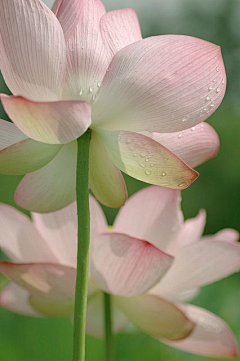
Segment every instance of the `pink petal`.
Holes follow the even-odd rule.
[[[141,134],[125,131],[101,131],[100,134],[105,145],[111,160],[120,170],[129,175],[144,182],[165,187],[179,189],[184,189],[188,186],[198,177],[198,173],[189,167],[175,155],[155,141]]]
[[[127,234],[130,236],[148,240],[151,243],[160,249],[165,250],[168,246],[170,242],[174,239],[178,232],[182,223],[182,216],[180,207],[181,197],[179,191],[158,187],[148,187],[133,195],[120,210],[114,223],[114,232]]]
[[[15,202],[21,207],[39,213],[54,212],[67,206],[75,200],[76,178],[77,142],[72,142],[64,146],[53,160],[44,167],[37,171],[29,174],[24,177],[20,183],[15,193]]]
[[[193,37],[177,35],[165,35],[145,39],[130,45],[117,53],[111,63],[94,106],[92,119],[95,127],[101,127],[114,130],[118,129],[135,131],[164,132],[177,132],[194,126],[208,118],[219,106],[224,96],[226,87],[226,76],[220,48],[213,44]]]
[[[61,25],[66,41],[70,40],[69,39],[73,34],[80,20],[83,4],[83,0],[56,0],[52,8],[53,13],[54,12],[58,19]]]
[[[159,297],[147,295],[143,296],[129,298],[117,297],[116,300],[119,307],[125,314],[132,323],[144,332],[155,338],[164,338],[170,340],[178,340],[187,337],[192,331],[194,327],[194,323],[190,320],[187,317],[180,309],[173,304]]]
[[[169,345],[191,353],[210,357],[225,358],[232,358],[237,357],[237,353],[238,353],[236,340],[228,325],[219,317],[201,308],[191,305],[180,305],[181,308],[186,314],[196,325],[193,331],[186,339],[172,342],[168,342]]]
[[[100,202],[105,205],[109,207],[118,208],[122,206],[125,202],[127,198],[127,192],[126,185],[120,170],[114,165],[110,159],[105,147],[100,137],[94,132],[92,132],[91,139],[90,149],[89,174],[90,179],[89,180],[91,189],[93,193]]]
[[[71,317],[73,313],[74,309],[74,305],[73,298],[71,301],[67,302],[51,301],[36,297],[30,295],[29,301],[31,305],[41,316],[48,317]]]
[[[236,272],[240,271],[240,245],[227,242],[206,240],[207,241],[202,240],[181,248],[174,254],[175,258],[173,265],[162,281],[155,289],[155,294],[170,296],[189,290],[215,282]]]
[[[103,43],[100,30],[100,19],[106,12],[101,0],[83,0],[82,3],[81,15],[77,27],[67,43],[67,71],[63,96],[68,99],[82,99],[91,102],[95,99],[96,94],[100,86],[109,64],[109,57]]]
[[[38,232],[29,218],[19,211],[5,204],[0,204],[0,247],[11,260],[15,262],[56,262],[56,258],[48,246],[46,242]]]
[[[166,250],[172,254],[174,254],[179,251],[177,250],[180,248],[191,244],[200,241],[201,238],[204,231],[206,220],[206,212],[205,210],[201,210],[198,215],[197,217],[190,219],[184,222],[174,240],[169,246]]]
[[[0,17],[0,42],[1,46],[0,59],[0,67],[5,80],[12,93],[16,95],[21,95],[30,99],[39,100],[55,100],[59,98],[61,94],[61,89],[66,63],[66,50],[63,32],[59,23],[54,15],[51,11],[42,1],[36,0],[17,0],[12,1],[6,0],[0,0],[0,6],[1,10]]]
[[[12,123],[11,122],[0,119],[0,150],[2,150],[14,144],[27,139],[27,136],[23,133]]]
[[[143,294],[164,276],[172,264],[174,258],[159,250],[146,241],[130,237],[124,234],[111,233],[99,235],[92,247],[92,264],[91,275],[100,288],[109,293],[122,296],[133,296]]]
[[[28,136],[33,139],[44,143],[55,144],[64,144],[74,140],[81,136],[88,128],[91,122],[91,108],[88,103],[80,101],[68,101],[46,102],[33,102],[19,96],[17,97],[10,97],[5,95],[1,95],[2,103],[6,112],[19,129]]]
[[[195,167],[216,156],[218,152],[220,144],[218,136],[214,129],[210,125],[206,123],[201,123],[196,126],[181,132],[171,133],[151,133],[145,134],[167,148],[181,159],[191,167]]]
[[[213,240],[220,241],[234,243],[236,243],[239,239],[239,232],[233,229],[224,229],[220,231],[213,235],[204,236],[203,238],[204,242],[206,240],[210,240],[215,241]]]
[[[40,316],[29,303],[29,292],[20,287],[14,283],[10,282],[0,291],[0,306],[6,309],[15,313],[23,314],[29,316],[39,317]]]
[[[0,270],[3,274],[21,287],[30,292],[32,296],[38,297],[47,301],[66,302],[73,301],[74,297],[75,283],[75,269],[57,264],[39,263],[20,264],[4,262],[0,262]]]
[[[105,45],[109,50],[112,57],[119,51],[126,46],[135,42],[142,39],[141,31],[140,26],[137,15],[134,9],[126,8],[128,9],[123,9],[111,11],[106,13],[101,19],[100,24],[102,37]]]
[[[77,245],[77,212],[76,203],[72,203],[72,204],[66,207],[61,210],[55,212],[44,214],[34,213],[32,214],[33,222],[35,226],[38,231],[46,241],[53,254],[54,254],[59,263],[67,266],[76,267]]]
[[[87,320],[86,329],[86,333],[97,338],[104,338],[104,316],[103,311],[104,307],[103,302],[103,293],[99,291],[99,293],[92,297],[88,301]],[[112,304],[112,312],[113,332],[116,333],[120,332],[122,328],[123,329],[127,322],[125,315],[116,307],[114,303],[114,299],[112,299],[113,303]]]

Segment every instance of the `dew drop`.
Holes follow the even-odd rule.
[[[209,86],[208,90],[210,91],[214,88],[212,86]]]
[[[144,165],[145,164],[139,163],[139,166],[143,168],[147,167]]]
[[[149,159],[147,158],[144,160],[147,162],[149,162]]]
[[[182,134],[180,134],[179,133],[178,138],[181,138],[182,136]]]
[[[195,127],[192,127],[191,130],[194,131],[195,131]]]
[[[225,82],[224,78],[223,80],[222,78],[222,84],[226,83]]]
[[[216,91],[218,94],[221,90],[219,86],[216,90]]]
[[[183,182],[179,184],[178,183],[178,187],[183,187],[187,185],[185,184],[187,183]]]
[[[182,122],[186,122],[187,120],[187,118],[183,118]]]
[[[152,167],[155,165],[152,163],[149,165]]]
[[[210,107],[214,107],[214,106],[213,102],[210,106]]]
[[[97,85],[100,89],[101,86],[101,82],[98,82]]]
[[[208,95],[206,98],[206,101],[212,100],[211,99]]]
[[[162,174],[161,174],[163,177],[166,176],[166,172],[162,172]]]
[[[93,93],[94,89],[93,87],[90,87],[89,90],[90,93]]]
[[[146,157],[146,153],[142,153],[139,155],[143,158]]]
[[[145,173],[147,175],[151,175],[151,171],[146,170]]]
[[[218,73],[220,69],[219,68],[218,66],[216,70]]]

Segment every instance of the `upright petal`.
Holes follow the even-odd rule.
[[[109,50],[110,55],[112,57],[119,51],[126,46],[135,42],[142,39],[141,31],[140,26],[137,15],[134,9],[126,8],[128,9],[121,9],[108,12],[101,18],[100,23],[102,37],[105,45]]]
[[[146,241],[130,237],[124,234],[115,233],[101,234],[96,240],[92,248],[92,265],[91,274],[94,280],[102,290],[108,293],[123,296],[134,296],[143,294],[147,291],[162,278],[171,266],[174,258],[161,251]]]
[[[176,132],[192,127],[208,118],[217,108],[223,99],[226,87],[226,76],[220,48],[213,44],[193,37],[176,35],[165,35],[145,39],[130,45],[118,52],[113,59],[105,77],[93,110],[93,120],[95,127],[114,130],[118,129],[136,131],[165,132]]]
[[[35,227],[46,241],[53,254],[54,254],[59,263],[69,266],[74,267],[76,266],[77,248],[77,212],[76,203],[72,203],[72,204],[66,207],[61,210],[55,212],[44,214],[34,213],[32,214]]]
[[[141,134],[125,131],[102,131],[100,133],[109,155],[114,164],[122,171],[131,176],[147,183],[177,189],[185,189],[197,178],[198,174],[175,155],[155,141]]]
[[[62,83],[65,71],[66,61],[66,49],[64,36],[60,24],[52,12],[42,1],[36,0],[0,0],[0,6],[1,10],[0,17],[0,42],[1,46],[0,59],[0,67],[6,82],[13,94],[36,100],[54,100],[60,97],[62,89]]]
[[[75,269],[57,264],[38,263],[20,264],[4,262],[0,262],[0,270],[3,274],[21,287],[30,292],[32,296],[38,297],[46,301],[67,302],[73,301],[74,297],[75,283],[76,273]]]
[[[99,291],[99,293],[92,297],[88,301],[87,318],[86,329],[86,333],[97,338],[104,338],[104,321],[103,306],[104,308],[103,299],[103,293]],[[118,333],[127,324],[127,320],[124,314],[115,306],[114,301],[115,301],[113,298],[112,308],[112,312],[113,332]]]
[[[236,244],[220,241],[203,240],[198,242],[190,244],[184,247],[180,248],[175,253],[175,261],[173,265],[162,281],[154,289],[154,293],[165,296],[176,294],[209,284],[235,273],[240,271],[240,244],[236,243]]]
[[[6,112],[17,127],[23,131],[26,135],[35,140],[40,142],[52,144],[63,144],[71,142],[81,136],[88,128],[91,123],[91,107],[87,102],[79,101],[67,101],[45,102],[37,102],[31,101],[19,96],[13,97],[2,95],[1,97],[2,103]]]
[[[0,291],[0,306],[12,312],[34,317],[38,317],[41,315],[36,311],[34,310],[29,301],[30,293],[17,285],[17,284],[10,282]]]
[[[134,194],[120,210],[114,223],[114,232],[125,233],[130,236],[148,240],[150,242],[160,249],[165,250],[168,246],[170,242],[174,239],[178,232],[182,223],[182,216],[180,207],[181,197],[179,191],[158,187],[148,187]]]
[[[175,254],[178,250],[180,248],[193,243],[200,241],[201,238],[204,231],[206,220],[206,214],[205,210],[201,210],[198,215],[197,217],[190,219],[186,220],[182,225],[180,229],[173,242],[171,243],[167,249],[167,251],[171,253],[171,254]]]
[[[183,339],[189,335],[194,328],[194,323],[176,306],[168,301],[156,296],[144,295],[146,296],[132,297],[130,298],[116,297],[116,301],[118,306],[125,314],[131,322],[144,332],[155,338],[164,338],[170,340],[178,340]]]
[[[67,43],[67,71],[64,90],[64,97],[68,99],[78,99],[80,98],[90,102],[93,101],[108,67],[109,63],[109,59],[106,48],[104,47],[101,35],[99,22],[101,18],[106,12],[101,0],[82,0],[82,6],[80,19],[77,27]]]
[[[4,252],[12,261],[17,262],[57,262],[56,258],[44,239],[38,232],[29,218],[19,211],[5,204],[0,204],[0,247]]]
[[[42,213],[53,212],[65,207],[75,200],[76,178],[77,145],[77,142],[72,142],[64,146],[53,160],[44,167],[37,171],[29,174],[24,177],[20,183],[15,193],[15,202],[21,207],[34,212]]]
[[[127,192],[126,185],[120,170],[115,166],[111,160],[101,139],[97,133],[92,132],[90,148],[89,175],[89,180],[91,189],[93,193],[100,202],[108,207],[119,208],[124,204],[127,198]]]
[[[188,352],[204,356],[220,358],[236,358],[238,353],[236,340],[232,332],[227,324],[222,319],[206,310],[192,305],[179,305],[180,307],[186,314],[196,325],[193,331],[186,339],[172,342],[168,342],[169,345]]]
[[[205,123],[201,123],[196,126],[181,132],[171,133],[146,133],[147,136],[149,136],[156,141],[167,148],[181,159],[191,167],[195,167],[216,156],[218,152],[220,144],[218,135],[215,131],[209,124]]]

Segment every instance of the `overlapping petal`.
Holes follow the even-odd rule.
[[[140,26],[137,15],[134,9],[126,8],[128,9],[121,9],[108,12],[101,18],[100,23],[101,32],[104,44],[109,50],[109,52],[112,57],[119,51],[126,46],[142,39],[141,31]]]
[[[134,296],[143,294],[147,291],[162,278],[172,265],[173,257],[161,251],[146,241],[130,237],[124,234],[114,233],[107,233],[99,236],[95,241],[92,251],[92,264],[91,275],[101,289],[109,293],[122,296]]]
[[[93,109],[93,120],[94,126],[110,130],[118,129],[135,131],[166,132],[177,132],[192,127],[208,118],[217,108],[223,99],[226,87],[226,76],[220,48],[213,44],[193,37],[174,35],[165,35],[163,36],[151,37],[137,42],[126,47],[118,52],[113,59],[109,67]]]
[[[100,137],[94,132],[92,132],[91,139],[90,149],[89,172],[89,180],[91,189],[93,193],[100,202],[105,205],[110,207],[117,208],[121,207],[125,202],[127,198],[127,192],[126,185],[120,170],[116,167],[110,159],[105,147]]]
[[[77,248],[77,212],[76,203],[72,203],[72,204],[58,211],[46,214],[32,213],[33,221],[34,225],[39,232],[46,241],[48,246],[52,252],[55,256],[59,263],[69,266],[74,267],[76,266]]]
[[[81,15],[77,27],[67,43],[67,73],[66,75],[63,96],[68,99],[78,99],[80,98],[90,102],[93,101],[109,65],[109,58],[105,47],[102,40],[99,23],[101,18],[106,12],[105,8],[100,0],[83,0],[81,3]]]
[[[129,199],[119,212],[114,223],[114,231],[119,233],[124,232],[130,236],[148,240],[150,242],[160,249],[164,251],[175,237],[180,229],[182,222],[182,215],[180,209],[181,196],[179,191],[158,187],[151,186],[138,192]]]
[[[45,241],[35,228],[32,222],[26,215],[7,205],[1,203],[0,208],[0,226],[1,230],[0,235],[0,247],[11,260],[17,262],[56,262],[56,258]]]
[[[213,235],[208,235],[203,237],[203,240],[221,241],[226,242],[235,243],[239,240],[240,236],[239,232],[233,229],[224,229],[220,231]]]
[[[225,358],[233,358],[237,356],[237,343],[233,334],[227,324],[217,316],[204,309],[191,305],[180,305],[180,307],[186,314],[196,325],[192,333],[185,339],[168,343],[169,345],[194,354],[198,354],[203,356]]]
[[[0,271],[11,280],[28,291],[34,296],[51,302],[73,302],[74,294],[76,273],[75,269],[58,264],[39,263],[19,264],[6,262],[2,262],[0,265]]]
[[[194,330],[194,323],[175,305],[159,297],[147,295],[145,296],[127,298],[123,298],[117,297],[116,300],[119,307],[127,316],[131,322],[137,326],[137,327],[151,336],[157,338],[162,338],[170,340],[178,340],[183,339],[188,336]]]
[[[141,134],[125,131],[101,131],[100,134],[103,140],[109,155],[114,164],[122,171],[131,176],[147,183],[178,189],[184,189],[189,185],[197,178],[198,174],[175,155],[155,141]]]
[[[71,317],[74,311],[74,303],[72,298],[68,303],[67,301],[63,302],[60,301],[62,300],[56,301],[51,301],[41,298],[40,298],[30,295],[29,300],[29,302],[35,311],[40,315],[44,317],[53,317],[51,318],[60,317]]]
[[[146,133],[147,136],[149,136],[156,141],[167,148],[175,154],[190,166],[195,167],[216,156],[218,152],[220,144],[218,135],[215,131],[209,124],[205,123],[201,123],[196,126],[181,132],[171,133]]]
[[[10,97],[6,95],[2,95],[1,98],[5,110],[11,119],[22,132],[34,140],[45,143],[54,144],[63,144],[71,142],[81,136],[88,128],[91,122],[91,107],[87,102],[79,101],[65,101],[43,102],[35,102],[19,96],[15,97]]]
[[[0,306],[6,309],[15,313],[23,314],[28,316],[39,317],[40,315],[33,308],[29,302],[29,292],[24,290],[22,287],[20,287],[14,283],[10,282],[1,290],[0,295]]]
[[[154,293],[168,296],[209,284],[228,276],[235,272],[240,272],[240,245],[237,243],[226,242],[220,241],[202,240],[178,249],[178,251],[174,253],[175,261],[173,265],[159,285],[154,288]]]
[[[58,21],[52,12],[42,1],[36,0],[1,0],[0,3],[1,12],[0,17],[0,42],[1,46],[0,59],[0,67],[5,80],[8,86],[14,95],[21,95],[27,98],[41,101],[46,100],[55,100],[60,97],[66,62],[66,47],[62,29]]]
[[[77,146],[77,142],[72,142],[64,146],[53,160],[44,167],[37,171],[26,175],[20,183],[15,193],[15,202],[20,206],[31,211],[41,213],[53,212],[65,207],[75,200],[76,178]]]

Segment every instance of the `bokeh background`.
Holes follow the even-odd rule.
[[[208,220],[205,233],[212,234],[225,227],[240,228],[240,54],[240,0],[167,0],[102,0],[108,9],[132,7],[136,9],[139,16],[144,37],[162,34],[184,34],[199,37],[217,44],[221,46],[228,76],[228,87],[226,96],[222,105],[209,120],[211,124],[217,131],[221,140],[221,149],[217,158],[198,168],[200,175],[199,179],[188,189],[182,193],[183,200],[182,207],[186,218],[195,216],[201,208],[206,208],[208,215]],[[72,327],[69,319],[37,319],[16,315],[0,309],[0,359],[7,361],[66,361],[71,359],[72,341]],[[207,359],[172,349],[136,330],[123,333],[116,337],[116,347],[117,361],[135,361],[202,360]],[[204,288],[194,303],[218,314],[230,324],[240,344],[240,275],[238,274]],[[13,197],[14,191],[21,177],[0,176],[0,201],[14,206]],[[104,342],[87,337],[87,361],[98,360],[104,360]],[[125,177],[130,195],[146,185],[133,179]],[[110,224],[113,220],[117,211],[104,208]],[[0,91],[8,94],[8,89],[0,77]],[[0,111],[0,118],[8,119],[1,106]],[[47,5],[52,6],[53,0],[46,0]]]

